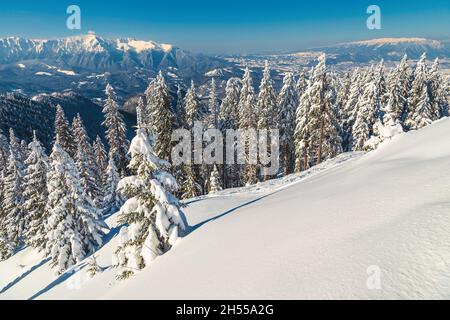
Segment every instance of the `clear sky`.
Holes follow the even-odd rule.
[[[436,39],[450,39],[450,0],[368,0],[315,0],[273,0],[269,1],[243,0],[113,0],[109,1],[79,0],[0,0],[0,37],[9,36],[20,36],[32,38],[51,38],[72,35],[94,31],[99,35],[106,37],[129,37],[173,44],[182,48],[198,52],[215,53],[250,53],[304,49],[312,47],[346,41],[368,39],[383,37],[424,37]],[[82,30],[71,31],[66,28],[66,9],[71,3],[81,7]],[[366,10],[372,3],[381,7],[382,30],[369,30],[366,26],[367,15]]]

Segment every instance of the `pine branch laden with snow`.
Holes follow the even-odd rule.
[[[50,255],[51,259],[51,264],[57,274],[61,274],[69,268],[82,260],[87,255],[95,251],[102,243],[103,228],[104,224],[99,220],[98,212],[90,198],[83,189],[80,182],[80,177],[74,162],[58,143],[55,143],[51,156],[51,163],[47,178],[47,187],[49,194],[46,210],[49,212],[49,216],[46,227],[47,233],[47,251]]]
[[[169,250],[175,243],[179,236],[183,235],[186,227],[182,219],[179,202],[171,192],[177,190],[178,186],[172,175],[166,171],[169,167],[169,163],[157,157],[153,147],[153,142],[143,129],[138,129],[136,136],[131,143],[129,152],[131,156],[130,168],[136,175],[124,178],[120,181],[117,189],[129,198],[120,210],[120,222],[129,225],[122,227],[119,236],[119,241],[115,256],[114,264],[118,269],[118,278],[122,279],[147,266],[158,256]]]
[[[110,156],[112,156],[115,162],[121,176],[125,176],[127,173],[127,167],[129,160],[127,153],[129,144],[126,135],[126,127],[122,116],[119,111],[119,107],[117,103],[117,98],[114,89],[109,83],[106,87],[105,91],[107,98],[104,105],[103,111],[105,118],[103,125],[106,129],[106,138],[108,142]]]

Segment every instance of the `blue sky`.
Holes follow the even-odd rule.
[[[35,38],[52,38],[96,31],[99,35],[107,37],[131,37],[168,43],[193,51],[211,53],[247,53],[305,49],[311,47],[346,41],[386,37],[409,37],[414,36],[438,39],[450,39],[450,0],[391,0],[383,1],[369,0],[322,1],[284,0],[260,1],[252,0],[212,0],[208,1],[192,0],[113,0],[109,1],[23,0],[1,0],[0,5],[0,36],[21,36]],[[82,16],[82,31],[73,31],[66,29],[66,7],[71,4],[80,5]],[[366,26],[366,8],[372,4],[380,5],[382,16],[382,30],[368,30]]]

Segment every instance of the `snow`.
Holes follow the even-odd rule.
[[[17,66],[21,69],[25,69],[26,67],[24,64],[20,63],[18,63]]]
[[[56,70],[60,73],[64,73],[63,74],[71,76],[75,76],[77,74],[73,71],[69,70],[58,69]]]
[[[44,76],[52,76],[52,74],[47,72],[43,72],[39,71],[40,72],[36,72],[35,75]]]
[[[443,119],[425,128],[396,136],[380,144],[377,150],[367,153],[348,153],[301,173],[243,188],[220,191],[212,195],[189,200],[183,210],[190,226],[190,233],[177,241],[169,252],[157,258],[145,269],[126,281],[115,281],[116,270],[111,268],[113,252],[118,244],[117,214],[110,217],[107,222],[111,229],[96,257],[101,270],[91,279],[87,272],[88,259],[55,279],[47,261],[27,247],[8,260],[0,263],[0,299],[26,298],[47,299],[295,299],[375,299],[450,298],[450,137],[450,119]],[[380,289],[370,289],[366,284],[372,270],[381,270]]]

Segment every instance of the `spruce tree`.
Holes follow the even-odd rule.
[[[156,142],[154,149],[158,157],[170,161],[172,148],[171,137],[173,131],[176,127],[176,119],[171,107],[169,91],[161,71],[160,71],[151,89],[148,93],[147,98],[148,110],[151,110],[150,115],[150,129],[156,137]]]
[[[214,165],[210,175],[209,184],[209,193],[215,193],[222,190],[222,188],[220,178],[220,174],[218,170],[217,165]]]
[[[103,214],[110,214],[116,212],[122,206],[124,201],[123,198],[117,190],[117,187],[120,180],[120,177],[118,173],[113,159],[110,157],[105,173],[105,196],[102,202],[104,211]]]
[[[445,117],[449,116],[449,104],[446,96],[447,92],[446,82],[442,75],[439,71],[439,58],[436,58],[430,70],[429,75],[429,88],[431,92],[430,97],[431,95],[431,102],[433,106],[433,109],[437,111],[438,115],[437,116],[438,118]]]
[[[296,145],[298,161],[298,165],[302,169],[307,169],[309,166],[321,163],[322,161],[333,157],[342,152],[341,132],[337,118],[336,101],[336,94],[334,89],[330,84],[330,80],[327,75],[325,55],[322,55],[313,71],[309,86],[304,96],[304,105],[300,107],[300,114],[297,114],[296,137]]]
[[[367,148],[366,143],[372,136],[377,135],[376,125],[380,120],[381,112],[380,114],[381,104],[378,88],[375,83],[368,83],[366,86],[363,94],[359,100],[358,105],[358,111],[352,131],[352,142],[353,150],[357,151],[366,150]]]
[[[294,85],[293,74],[288,72],[285,76],[283,81],[283,85],[278,98],[279,113],[277,118],[280,132],[280,153],[281,165],[284,175],[287,175],[293,172],[295,161],[294,153],[295,155],[294,134],[296,122],[296,111],[298,104],[298,99],[297,92]]]
[[[61,274],[69,268],[79,262],[87,255],[95,251],[96,248],[102,244],[102,227],[105,225],[98,220],[98,212],[92,201],[83,189],[80,182],[80,177],[73,160],[58,143],[55,143],[50,157],[51,161],[50,169],[47,176],[47,187],[49,194],[46,209],[49,215],[47,226],[47,241],[46,248],[50,255],[51,259],[51,266],[54,267],[57,274]]]
[[[29,145],[30,153],[25,162],[27,166],[26,173],[24,177],[24,194],[25,201],[23,205],[23,210],[26,217],[26,232],[25,243],[40,250],[45,249],[46,237],[46,232],[45,228],[48,218],[48,213],[46,209],[46,204],[48,199],[47,184],[47,172],[49,168],[48,158],[42,145],[34,133],[33,141]]]
[[[358,101],[362,93],[363,89],[362,77],[360,75],[360,71],[357,67],[353,73],[351,77],[351,84],[350,88],[349,95],[345,104],[342,111],[343,115],[341,121],[343,136],[343,151],[347,152],[352,150],[352,144],[351,140],[352,134],[352,129],[355,122],[358,111]]]
[[[124,177],[127,173],[127,167],[129,160],[127,152],[129,144],[126,135],[126,127],[122,116],[119,111],[119,107],[117,103],[117,98],[114,90],[112,86],[108,84],[105,91],[107,96],[103,110],[105,117],[103,124],[106,128],[106,138],[108,142],[110,156],[112,156],[117,166],[120,175]]]
[[[74,160],[81,180],[81,184],[84,190],[92,199],[97,207],[101,208],[102,186],[101,175],[99,167],[97,165],[93,149],[90,143],[87,133],[80,115],[77,114],[73,121],[72,127],[73,135],[77,137],[77,148]]]
[[[9,244],[13,246],[14,249],[18,248],[22,240],[25,223],[25,219],[23,209],[23,172],[21,171],[20,164],[14,153],[13,147],[11,148],[7,166],[6,176],[4,182],[3,209],[4,215],[3,226],[6,230],[6,237]]]
[[[57,105],[56,109],[55,124],[55,140],[72,158],[76,152],[76,144],[70,128],[69,123],[67,119],[61,106]]]
[[[240,112],[239,119],[239,129],[244,130],[256,130],[258,127],[258,121],[255,95],[249,68],[247,67],[243,75],[241,92],[239,102],[239,108]],[[259,181],[258,176],[258,168],[256,164],[249,163],[250,155],[250,150],[249,145],[245,145],[245,149],[246,163],[243,169],[243,184],[250,185],[257,183]]]
[[[201,118],[201,113],[197,95],[195,85],[193,81],[191,81],[191,85],[186,94],[184,98],[185,117],[185,122],[188,129],[191,129],[193,126],[195,121],[199,121]]]
[[[118,275],[119,279],[127,278],[136,271],[145,267],[158,256],[168,251],[185,230],[185,226],[182,219],[178,201],[171,192],[177,189],[177,183],[168,171],[170,164],[165,160],[158,158],[153,148],[154,143],[143,129],[137,129],[137,133],[130,146],[131,159],[130,168],[135,175],[122,179],[119,184],[119,190],[125,194],[129,200],[121,208],[119,222],[129,225],[121,229],[119,236],[119,244],[115,254],[115,260],[114,265],[119,268]]]
[[[257,99],[258,123],[258,129],[277,129],[277,124],[276,122],[278,113],[277,106],[276,95],[273,88],[273,85],[270,74],[270,69],[268,61],[265,61],[265,67],[263,73],[263,77],[259,89],[259,94]]]
[[[222,154],[226,155],[226,147],[227,149],[226,138],[227,130],[235,130],[239,128],[239,100],[241,87],[239,78],[230,78],[227,82],[225,92],[225,96],[220,107],[219,118],[219,126],[224,138],[224,153]],[[241,185],[240,180],[240,171],[237,164],[225,164],[223,166],[223,179],[224,187],[227,188],[237,187]]]
[[[100,137],[97,135],[96,139],[93,145],[93,149],[95,160],[96,165],[100,173],[103,174],[105,171],[108,165],[108,156],[104,145]]]

